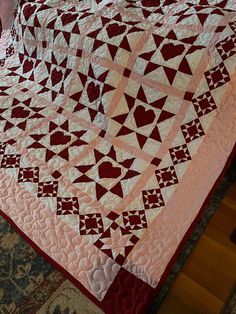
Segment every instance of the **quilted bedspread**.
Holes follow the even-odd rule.
[[[0,71],[0,211],[31,244],[53,263],[106,313],[119,314],[145,314],[163,283],[187,236],[200,216],[209,195],[235,151],[236,127],[236,0],[114,0],[40,0],[19,2],[14,24],[11,53],[7,52]]]

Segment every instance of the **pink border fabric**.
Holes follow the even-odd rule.
[[[3,30],[10,29],[12,28],[13,18],[14,20],[14,14],[18,0],[0,0],[0,19],[2,23],[2,26]]]

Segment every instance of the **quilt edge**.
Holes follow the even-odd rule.
[[[172,268],[175,262],[180,255],[186,242],[194,230],[201,219],[210,200],[214,194],[220,182],[223,178],[233,160],[236,155],[236,142],[221,172],[207,196],[198,214],[192,223],[179,245],[167,266],[156,288],[154,289],[149,286],[149,291],[146,297],[146,302],[143,303],[142,309],[142,313],[148,313],[152,305],[153,301],[155,297],[160,291]],[[105,297],[101,302],[97,299],[76,279],[65,269],[56,261],[54,260],[46,253],[34,242],[23,232],[7,214],[0,209],[0,214],[18,233],[25,241],[31,245],[33,249],[52,265],[77,287],[81,292],[107,314],[118,314],[118,312],[114,312],[115,309],[113,308],[109,310],[107,306],[106,299],[107,301],[112,290],[113,282],[107,292]],[[136,276],[131,276],[133,280],[138,281],[143,285],[142,280],[135,277]],[[118,272],[116,279],[119,281],[119,275],[122,272]],[[123,313],[131,314],[127,308],[128,311],[122,312]],[[132,314],[140,314],[138,313],[132,312]],[[132,286],[133,282],[129,285]],[[150,290],[152,291],[150,294]]]
[[[198,224],[203,216],[211,199],[216,191],[220,183],[225,175],[231,164],[234,158],[236,158],[236,141],[230,154],[227,159],[225,164],[220,174],[216,180],[213,186],[206,197],[198,214],[192,223],[182,239],[179,245],[167,266],[156,288],[154,289],[153,298],[159,293],[163,286],[168,276],[176,261],[181,254],[187,241],[196,228]],[[151,308],[152,304],[148,304],[146,308],[146,314]]]

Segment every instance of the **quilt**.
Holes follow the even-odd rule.
[[[12,24],[14,19],[14,12],[16,8],[17,4],[17,0],[0,0],[0,66],[4,66],[6,61],[14,52],[14,47],[13,43],[15,38],[15,35],[14,28],[12,28]]]
[[[0,69],[0,212],[36,249],[61,271],[84,293],[107,314],[147,314],[154,297],[162,286],[185,241],[203,212],[207,201],[234,155],[236,136],[236,6],[235,0],[85,0],[45,0],[27,1],[19,0],[10,40],[13,48],[3,59]],[[3,40],[1,46],[2,52],[7,41]]]

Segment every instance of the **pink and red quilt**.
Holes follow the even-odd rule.
[[[180,249],[203,210],[209,196],[235,151],[236,128],[236,5],[234,0],[126,0],[90,0],[86,1],[39,0],[35,1],[19,1],[14,27],[17,41],[13,41],[14,51],[5,57],[0,71],[0,211],[36,248],[62,271],[106,313],[146,314],[153,299],[163,283]]]

